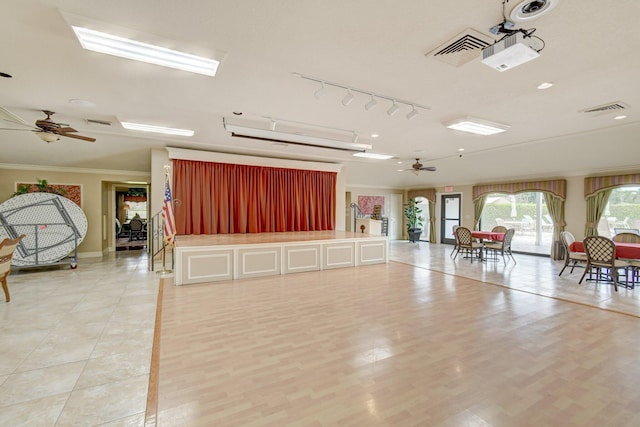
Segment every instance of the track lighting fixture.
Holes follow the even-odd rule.
[[[392,106],[387,110],[387,114],[390,116],[393,116],[399,109],[399,107],[397,105],[395,100],[394,99]]]
[[[347,93],[343,99],[342,100],[342,104],[345,106],[347,106],[353,101],[354,97],[350,89],[347,89]]]
[[[365,104],[365,110],[369,111],[377,105],[377,101],[374,98],[372,94],[371,97],[370,101]]]
[[[431,109],[426,106],[384,95],[373,92],[352,87],[304,75],[295,72],[292,74],[304,79],[313,81],[321,84],[320,88],[314,92],[315,99],[319,99],[325,92],[325,86],[330,86],[341,89],[344,89],[347,93],[341,101],[344,106],[351,104],[355,98],[353,92],[356,92],[370,97],[370,99],[364,106],[365,110],[369,111],[375,107],[378,103],[376,98],[390,101],[394,104],[386,111],[389,116],[394,115],[400,108],[399,104],[411,107],[411,111],[406,114],[406,118],[410,120],[416,117],[419,113],[419,109],[427,110]]]
[[[325,90],[325,85],[323,81],[321,83],[321,88],[318,89],[314,94],[315,98],[318,99],[324,94]]]
[[[414,118],[419,114],[417,110],[416,110],[414,106],[412,106],[412,109],[406,116],[407,119],[410,120]]]

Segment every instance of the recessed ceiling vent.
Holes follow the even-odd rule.
[[[589,114],[594,115],[598,115],[617,112],[628,109],[629,105],[620,101],[617,101],[582,110],[580,112]]]
[[[480,57],[480,52],[485,48],[493,44],[494,40],[490,37],[470,28],[450,39],[425,55],[431,57],[454,66],[458,67]]]
[[[90,125],[110,126],[112,126],[112,122],[104,120],[92,119],[86,119],[86,123]]]

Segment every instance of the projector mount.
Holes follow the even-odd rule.
[[[495,25],[489,29],[490,33],[495,35],[504,34],[504,36],[495,42],[497,43],[501,41],[505,38],[509,36],[518,32],[522,33],[524,38],[528,38],[529,37],[538,39],[542,43],[542,47],[536,51],[539,52],[546,46],[544,40],[537,36],[532,36],[536,29],[537,28],[527,29],[529,30],[515,28],[516,24],[508,19],[506,15],[506,3],[510,0],[503,0],[502,4],[503,8],[503,20],[500,24]]]

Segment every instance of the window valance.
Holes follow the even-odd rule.
[[[424,189],[420,189],[412,190],[408,191],[408,198],[423,197],[430,201],[430,202],[435,204],[436,202],[436,192],[435,188],[428,188]]]
[[[640,174],[628,174],[624,175],[616,175],[592,177],[586,177],[584,180],[584,194],[585,198],[598,192],[607,189],[617,187],[623,185],[635,184],[640,185]]]
[[[523,182],[500,183],[486,184],[473,186],[473,201],[485,195],[492,193],[500,193],[513,194],[522,192],[533,191],[548,192],[564,200],[566,199],[566,180],[560,180],[531,181]]]

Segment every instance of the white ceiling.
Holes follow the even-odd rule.
[[[99,2],[80,0],[4,0],[0,20],[0,71],[13,75],[12,79],[0,78],[0,105],[31,123],[43,117],[42,108],[56,111],[55,118],[98,140],[94,143],[66,138],[48,145],[30,132],[0,130],[0,163],[141,171],[150,171],[150,149],[168,146],[235,153],[345,163],[348,184],[403,188],[475,183],[537,177],[555,177],[640,169],[640,81],[640,33],[638,29],[640,0],[557,0],[556,8],[517,28],[532,29],[547,44],[540,57],[501,74],[480,62],[480,56],[458,68],[424,55],[469,27],[494,38],[488,29],[502,21],[502,1],[332,0],[199,0],[114,0]],[[225,54],[216,77],[202,76],[82,50],[62,13],[78,16],[100,30],[205,56]],[[395,155],[399,159],[386,161],[356,160],[348,152],[290,145],[283,147],[266,142],[231,137],[223,128],[223,117],[234,119],[233,112],[243,112],[241,119],[265,125],[271,116],[280,124],[325,130],[338,138],[350,139],[352,131],[373,144],[373,151]],[[412,120],[406,120],[407,105],[391,118],[385,112],[391,103],[379,99],[376,109],[364,111],[368,97],[355,92],[355,100],[346,107],[340,103],[346,91],[330,87],[320,99],[313,97],[320,84],[300,78],[298,73],[430,107]],[[462,116],[473,116],[510,125],[508,132],[487,137],[467,135],[444,128],[442,122]],[[119,120],[196,130],[194,137],[163,137],[122,129]],[[625,120],[613,120],[614,113],[591,115],[579,111],[617,100],[629,105]],[[408,168],[415,157],[439,170],[416,175],[396,169]],[[86,118],[113,121],[112,127],[86,124]],[[72,98],[91,101],[95,107],[78,107],[69,102]],[[546,80],[556,84],[545,91],[535,87]],[[520,0],[509,0],[507,8],[515,6]]]

